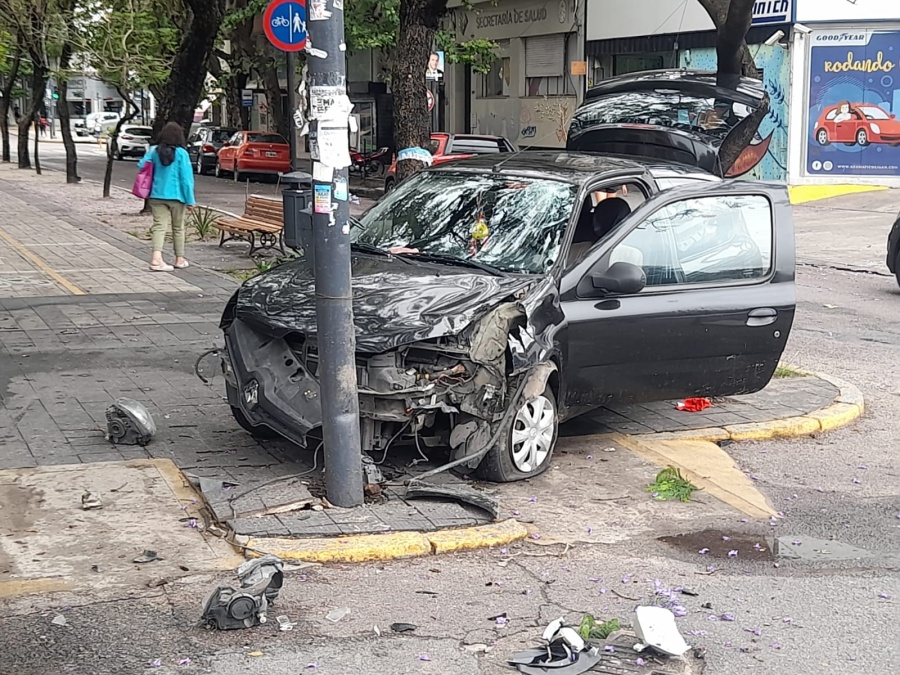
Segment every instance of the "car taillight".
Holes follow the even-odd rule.
[[[214,146],[208,144],[204,144],[201,149],[202,152],[207,153],[213,153],[216,151],[215,150]]]
[[[244,155],[247,156],[253,156],[254,152],[252,148],[248,148],[244,151]]]

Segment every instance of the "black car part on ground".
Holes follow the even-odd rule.
[[[219,586],[208,597],[204,604],[202,620],[207,627],[222,630],[249,628],[266,622],[268,606],[276,600],[283,585],[283,562],[274,555],[266,555],[261,557],[244,562],[236,571],[240,586],[236,589],[226,586]]]
[[[887,244],[887,259],[886,261],[888,269],[895,275],[899,286],[900,284],[900,217],[899,215],[889,234]]]

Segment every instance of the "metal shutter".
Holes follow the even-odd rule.
[[[565,74],[565,34],[560,34],[549,35],[525,38],[526,64],[526,77],[557,77]]]

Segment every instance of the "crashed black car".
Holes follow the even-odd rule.
[[[493,481],[511,481],[536,475],[548,466],[562,421],[609,403],[748,393],[762,389],[773,375],[791,329],[795,306],[793,225],[785,187],[757,182],[722,181],[685,167],[606,156],[560,151],[481,157],[433,168],[408,179],[353,223],[353,283],[359,393],[364,451],[382,453],[406,439],[427,453],[443,447]],[[313,269],[303,257],[245,282],[228,303],[220,324],[225,334],[227,397],[238,423],[253,432],[273,431],[303,447],[321,424]],[[661,190],[659,180],[681,185]]]

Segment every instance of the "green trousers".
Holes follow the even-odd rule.
[[[185,213],[185,204],[176,200],[149,199],[153,222],[151,229],[153,252],[162,252],[167,232],[171,226],[175,257],[184,257],[185,241],[184,219]]]

